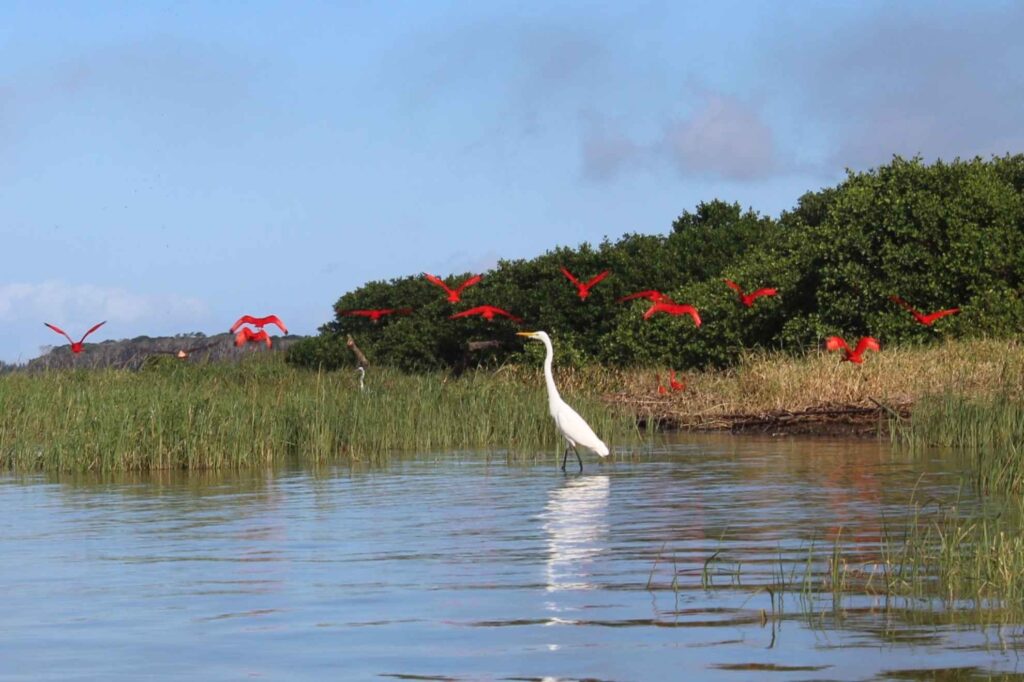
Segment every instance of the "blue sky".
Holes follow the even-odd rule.
[[[754,2],[713,3],[455,2],[327,3],[191,2],[4,2],[0,12],[0,361],[26,361],[61,339],[41,324],[53,321],[76,337],[97,320],[109,321],[91,340],[226,329],[241,314],[280,314],[294,333],[316,333],[338,296],[366,281],[428,271],[440,274],[487,269],[500,258],[531,257],[554,247],[636,232],[665,232],[675,217],[705,199],[724,198],[773,216],[793,206],[802,192],[839,182],[847,169],[868,169],[901,154],[945,159],[1024,152],[1024,7],[1020,3]]]

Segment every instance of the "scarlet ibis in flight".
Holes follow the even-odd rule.
[[[242,327],[235,336],[235,346],[239,347],[248,343],[254,343],[265,342],[268,348],[272,347],[272,343],[270,335],[263,328],[257,332],[247,327]]]
[[[230,333],[234,333],[244,324],[251,324],[261,329],[268,324],[273,324],[279,327],[283,333],[288,334],[288,330],[278,316],[273,315],[257,318],[250,315],[243,315],[234,323],[230,329]]]
[[[342,310],[338,313],[343,316],[351,316],[366,317],[376,324],[382,317],[394,314],[406,315],[412,312],[412,307],[406,307],[395,309],[390,308],[376,309],[364,309]]]
[[[891,295],[890,300],[909,311],[918,322],[926,326],[931,326],[937,320],[950,315],[956,314],[961,311],[958,307],[942,310],[928,314],[924,314],[913,308],[910,304],[900,297],[896,295]]]
[[[447,300],[451,303],[456,303],[460,301],[461,293],[466,289],[479,283],[482,279],[482,275],[476,275],[469,278],[464,281],[454,289],[450,288],[443,280],[436,276],[428,273],[424,273],[424,277],[429,281],[447,291]]]
[[[829,351],[844,350],[845,354],[844,361],[849,361],[856,364],[861,364],[865,361],[863,355],[868,349],[879,353],[880,349],[879,342],[873,337],[861,337],[858,342],[855,348],[852,350],[843,338],[836,336],[831,336],[826,339],[826,349]]]
[[[106,320],[93,326],[83,335],[79,341],[75,341],[64,331],[60,328],[50,323],[43,323],[49,328],[67,338],[71,345],[71,353],[78,354],[82,352],[85,339],[92,333],[105,324]]]
[[[675,316],[686,314],[691,316],[696,326],[700,327],[702,322],[698,312],[692,305],[684,304],[679,304],[669,301],[657,301],[642,315],[645,320],[660,312]]]
[[[773,296],[777,294],[777,289],[773,288],[761,288],[754,291],[749,294],[745,294],[739,284],[725,278],[724,282],[737,293],[740,301],[748,308],[753,306],[755,300],[760,297],[767,296]]]
[[[451,315],[449,319],[454,319],[478,315],[489,321],[493,320],[495,316],[503,316],[515,322],[522,322],[522,319],[515,316],[500,308],[488,305],[482,305]]]
[[[657,290],[644,290],[627,295],[617,299],[617,302],[624,302],[644,298],[654,303],[671,300],[669,297]]]
[[[590,289],[605,278],[611,273],[606,269],[585,283],[579,281],[568,269],[563,266],[561,271],[577,289],[579,298],[584,301],[590,294]]]

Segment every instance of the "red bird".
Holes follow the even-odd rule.
[[[445,290],[448,294],[447,299],[450,303],[456,303],[460,301],[461,293],[467,288],[477,284],[482,280],[482,275],[477,275],[469,278],[463,282],[455,289],[450,288],[443,280],[436,276],[428,273],[424,273],[424,277],[429,281]]]
[[[93,326],[82,336],[80,340],[76,342],[64,331],[55,325],[48,323],[43,323],[48,327],[54,331],[66,337],[71,344],[71,353],[78,354],[82,352],[85,338],[107,322],[103,321]]]
[[[937,320],[950,315],[956,314],[961,311],[958,307],[942,310],[928,314],[924,314],[915,309],[907,302],[897,295],[891,295],[890,300],[909,311],[918,322],[926,326],[930,326]]]
[[[338,313],[343,316],[356,316],[369,318],[372,322],[376,323],[384,316],[395,314],[400,314],[404,315],[412,313],[412,307],[405,307],[396,309],[387,308],[381,309],[364,309],[342,310]]]
[[[239,347],[247,343],[257,343],[264,341],[269,349],[272,346],[271,336],[263,329],[257,332],[247,327],[243,327],[235,336],[235,346]]]
[[[691,316],[696,326],[700,327],[702,322],[698,312],[693,306],[685,304],[679,304],[669,301],[660,301],[654,303],[643,315],[644,320],[649,319],[660,311],[674,316],[687,314]]]
[[[845,350],[845,356],[842,361],[849,361],[856,364],[861,364],[865,361],[863,355],[868,349],[879,353],[880,349],[879,342],[873,337],[861,337],[858,342],[856,348],[851,350],[848,344],[841,337],[835,336],[831,336],[826,339],[826,348],[828,351]]]
[[[741,302],[747,307],[752,307],[755,300],[760,297],[765,296],[773,296],[777,294],[777,289],[773,288],[764,288],[758,289],[749,294],[744,294],[739,284],[725,278],[724,282],[737,293]]]
[[[584,300],[590,295],[590,289],[605,278],[610,274],[610,270],[605,270],[600,273],[585,283],[580,282],[568,269],[563,266],[560,271],[576,286],[580,300]]]
[[[671,298],[656,290],[646,290],[634,293],[617,299],[617,302],[624,302],[643,298],[649,300],[654,303],[666,301],[671,302]]]
[[[496,315],[502,316],[506,317],[515,322],[522,322],[522,319],[514,316],[508,312],[500,308],[488,305],[482,305],[451,315],[449,319],[454,319],[476,315],[480,315],[485,319],[489,321],[493,320]]]
[[[665,386],[661,384],[660,374],[655,376],[658,382],[658,392],[660,395],[664,395],[668,393],[668,391]]]
[[[685,379],[681,382],[676,380],[676,375],[675,370],[670,370],[669,381],[670,381],[670,385],[673,391],[681,391],[686,389]]]
[[[234,333],[244,324],[251,324],[261,329],[268,324],[273,324],[279,327],[283,333],[288,334],[288,330],[278,316],[273,315],[257,318],[250,315],[244,315],[234,323],[230,329],[230,333]]]

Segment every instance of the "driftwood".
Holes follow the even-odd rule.
[[[503,345],[502,341],[498,340],[488,340],[484,341],[471,341],[467,343],[467,348],[470,352],[487,349],[496,348]]]
[[[351,335],[347,335],[346,346],[352,351],[356,358],[358,367],[362,367],[365,369],[369,364],[367,359],[363,352],[359,348]]]

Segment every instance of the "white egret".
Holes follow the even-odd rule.
[[[570,406],[562,400],[555,384],[552,371],[553,355],[553,346],[547,333],[542,331],[535,332],[518,332],[517,335],[541,341],[545,345],[546,353],[544,364],[544,372],[549,404],[549,411],[559,431],[567,442],[561,469],[565,471],[567,457],[570,447],[576,455],[581,473],[583,467],[577,446],[581,446],[594,452],[603,458],[609,454],[608,446],[598,437],[582,417]]]
[[[364,386],[365,368],[362,366],[358,366],[356,370],[359,375],[359,385],[360,391],[364,391]]]

